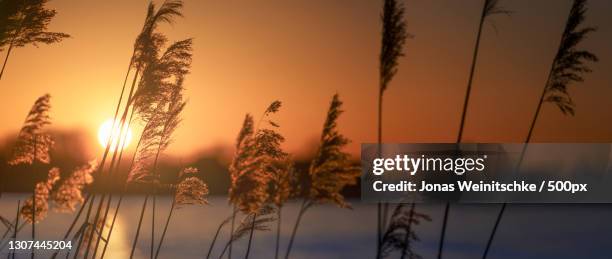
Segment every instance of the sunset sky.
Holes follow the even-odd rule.
[[[380,1],[315,0],[283,1],[193,1],[186,1],[183,19],[160,29],[173,41],[191,37],[195,39],[192,71],[185,83],[188,101],[182,124],[168,153],[183,156],[222,145],[232,145],[246,112],[259,116],[271,101],[278,99],[284,103],[278,118],[288,151],[300,153],[318,139],[331,96],[338,92],[345,105],[339,128],[354,142],[349,147],[352,154],[358,154],[360,142],[375,142],[378,71],[378,56],[380,45]],[[92,146],[98,148],[96,135],[99,125],[112,116],[132,50],[134,40],[142,25],[148,1],[94,1],[52,0],[48,6],[59,11],[49,30],[68,33],[73,37],[58,44],[37,48],[30,46],[14,50],[0,84],[2,119],[0,137],[17,132],[35,98],[45,93],[52,94],[53,127],[60,129],[79,129],[91,135]],[[384,95],[384,142],[453,142],[456,138],[482,1],[436,1],[414,0],[405,2],[408,31],[415,36],[406,43],[398,74]],[[502,1],[501,5],[515,13],[510,17],[500,15],[493,18],[495,27],[488,23],[484,30],[465,132],[465,140],[471,142],[519,142],[524,139],[565,24],[571,1]],[[534,142],[612,142],[612,63],[612,21],[610,0],[590,1],[586,24],[600,27],[581,45],[599,56],[600,62],[592,65],[593,71],[584,83],[572,86],[570,90],[576,104],[576,117],[564,117],[552,103],[545,104],[533,138]]]

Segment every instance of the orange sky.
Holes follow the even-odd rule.
[[[285,104],[278,117],[289,151],[299,151],[318,138],[328,104],[333,94],[338,92],[345,103],[345,113],[340,121],[340,128],[353,142],[349,149],[357,155],[360,143],[376,141],[376,107],[380,1],[280,1],[186,1],[185,18],[177,20],[175,25],[160,28],[173,40],[195,37],[193,68],[185,83],[189,102],[184,113],[184,120],[168,153],[183,156],[216,145],[232,145],[246,111],[259,115],[272,100],[279,99]],[[87,1],[53,0],[49,4],[59,12],[49,29],[71,34],[72,38],[51,46],[19,48],[14,51],[0,85],[2,96],[0,100],[3,122],[0,126],[0,136],[17,131],[35,98],[47,92],[52,95],[54,128],[80,128],[91,134],[94,143],[98,126],[111,117],[133,46],[133,41],[142,24],[148,1]],[[399,73],[385,94],[384,137],[385,142],[453,142],[456,136],[481,5],[481,1],[435,1],[415,0],[405,2],[408,31],[416,37],[407,42]],[[558,44],[571,1],[502,1],[503,6],[515,12],[512,17],[493,17],[498,32],[491,25],[485,27],[466,126],[465,140],[476,142],[517,142],[524,138]],[[591,1],[586,23],[599,26],[599,30],[582,45],[598,55],[602,61],[592,66],[595,72],[587,76],[587,81],[570,89],[578,108],[576,117],[565,117],[551,104],[545,105],[533,141],[556,141],[569,142],[612,141],[612,91],[610,67],[612,59],[612,23],[610,19],[611,1]]]

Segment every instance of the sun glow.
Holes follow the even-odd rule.
[[[121,149],[124,149],[128,146],[132,139],[132,130],[125,124],[122,131],[120,129],[120,121],[118,120],[113,124],[113,119],[108,119],[99,127],[98,134],[98,140],[100,144],[105,149],[110,139],[112,136],[111,146],[109,151],[112,152],[117,148],[117,143],[120,142]],[[119,136],[121,133],[121,139],[119,142]]]

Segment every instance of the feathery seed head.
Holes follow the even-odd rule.
[[[404,13],[404,7],[395,0],[385,0],[381,17],[382,21],[382,39],[381,50],[379,58],[379,81],[379,89],[381,93],[384,92],[397,71],[398,61],[399,57],[403,56],[403,46],[408,36],[405,26]]]
[[[359,169],[351,164],[349,154],[342,151],[342,148],[350,141],[338,132],[336,120],[342,112],[341,108],[342,103],[336,93],[332,100],[323,129],[320,146],[315,157],[311,163],[309,170],[310,182],[307,190],[309,199],[314,202],[319,203],[331,202],[341,207],[349,207],[341,192],[345,186],[355,184],[360,173]]]
[[[21,208],[20,213],[21,217],[31,224],[35,221],[38,222],[42,221],[46,217],[49,208],[48,203],[50,193],[52,189],[55,184],[60,178],[60,170],[55,167],[49,170],[47,180],[44,182],[40,182],[36,184],[35,189],[35,195],[26,200],[24,206]]]
[[[181,171],[179,175],[182,179],[177,186],[175,196],[176,202],[179,207],[185,205],[203,205],[208,204],[207,197],[209,193],[208,186],[201,179],[197,177],[199,171],[197,168],[189,167]]]
[[[582,50],[577,48],[578,44],[584,40],[588,34],[595,31],[596,27],[589,27],[579,28],[585,19],[587,0],[575,0],[572,5],[568,19],[562,37],[559,49],[554,59],[550,77],[547,83],[545,101],[555,103],[564,115],[574,115],[574,103],[568,91],[568,87],[571,83],[584,81],[584,74],[592,71],[586,62],[598,62],[597,56],[587,50]]]
[[[286,159],[287,155],[280,147],[284,139],[275,129],[261,128],[253,129],[253,123],[252,118],[247,114],[237,140],[237,150],[229,169],[231,181],[230,191],[230,202],[236,205],[239,209],[245,213],[254,213],[261,209],[269,199],[270,194],[268,186],[272,176],[271,169],[278,160]],[[275,101],[265,111],[262,119],[270,114],[278,111],[281,106],[281,102]]]
[[[15,145],[12,158],[7,163],[11,165],[26,164],[31,164],[36,161],[46,164],[50,162],[49,150],[54,143],[50,135],[42,132],[43,127],[50,124],[49,110],[50,108],[50,94],[45,94],[37,99],[29,112],[23,125],[19,133],[17,141]]]
[[[54,209],[59,212],[74,212],[77,205],[84,202],[84,199],[82,194],[83,188],[93,182],[93,173],[98,167],[98,162],[94,160],[85,165],[76,169],[69,178],[64,181],[57,190],[53,192],[52,197],[55,206]]]

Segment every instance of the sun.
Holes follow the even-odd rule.
[[[105,149],[109,140],[112,136],[110,151],[111,152],[115,150],[119,141],[118,134],[122,134],[120,145],[123,150],[128,146],[132,139],[132,131],[126,123],[122,133],[120,129],[119,120],[118,120],[113,124],[113,119],[108,119],[99,127],[98,134],[98,140],[100,144]]]

